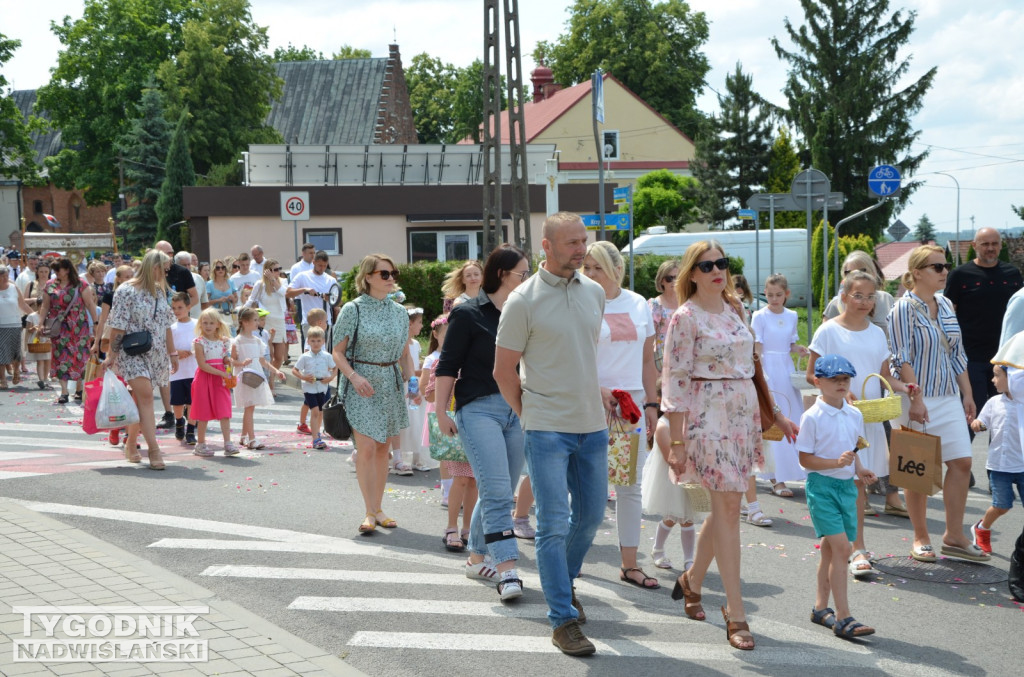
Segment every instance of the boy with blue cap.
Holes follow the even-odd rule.
[[[796,445],[801,465],[809,471],[806,483],[807,504],[817,536],[821,538],[816,600],[811,616],[811,622],[831,628],[836,636],[847,639],[874,634],[875,630],[856,621],[849,612],[847,589],[847,564],[857,532],[855,475],[867,484],[877,480],[874,473],[862,466],[856,454],[861,445],[864,426],[863,417],[859,410],[846,402],[851,380],[857,374],[851,363],[841,355],[827,354],[817,359],[814,366],[814,382],[822,394],[802,416]],[[828,606],[830,595],[834,600],[838,613]]]

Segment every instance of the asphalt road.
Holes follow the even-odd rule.
[[[399,529],[360,536],[355,533],[363,512],[355,474],[349,471],[348,446],[320,453],[309,448],[310,438],[293,432],[300,395],[282,387],[278,405],[256,415],[258,428],[273,442],[264,450],[230,458],[196,458],[165,433],[168,470],[160,473],[129,464],[99,436],[89,438],[80,431],[81,407],[54,405],[52,393],[21,389],[0,393],[0,496],[14,498],[210,589],[372,675],[480,675],[499,671],[520,675],[578,675],[669,674],[669,670],[710,674],[784,674],[822,668],[842,675],[1011,675],[1020,669],[1006,633],[1020,627],[1021,606],[1010,599],[1005,582],[1009,551],[1024,522],[1019,504],[996,524],[992,567],[947,561],[921,568],[909,565],[909,520],[884,516],[868,518],[867,544],[891,571],[849,586],[854,616],[874,626],[879,633],[865,641],[846,642],[809,623],[818,553],[800,487],[792,500],[774,497],[763,487],[761,505],[776,524],[768,529],[742,525],[744,595],[758,647],[754,652],[738,652],[726,645],[724,625],[716,609],[725,599],[713,568],[706,582],[704,603],[710,622],[690,622],[668,595],[677,572],[654,569],[648,556],[657,521],[645,518],[640,563],[663,584],[660,590],[646,592],[619,582],[613,501],[585,566],[577,591],[590,619],[584,631],[599,646],[596,657],[569,659],[552,647],[531,542],[519,540],[526,593],[517,603],[502,606],[492,586],[464,578],[461,555],[446,553],[440,541],[445,523],[435,471],[390,479],[384,509],[399,521]],[[969,493],[967,520],[977,520],[989,503],[984,470],[984,439],[975,444],[975,471],[980,485]],[[941,535],[941,501],[929,500],[929,527],[937,544]],[[673,533],[667,554],[681,564],[680,544]]]

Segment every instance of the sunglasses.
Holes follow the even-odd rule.
[[[392,278],[396,280],[399,278],[399,270],[390,271],[392,270],[379,270],[377,271],[372,271],[369,275],[375,274],[379,274],[382,280],[386,281]]]
[[[237,265],[233,265],[232,268],[232,270],[239,270],[240,268],[241,267]]]
[[[676,280],[677,279],[677,275],[666,275],[663,279],[663,283],[666,284],[670,284]]]
[[[282,267],[278,267],[271,269],[271,272],[280,272],[282,269]]]
[[[524,271],[508,271],[512,274],[518,275],[522,281],[525,281],[532,273],[528,270]]]
[[[951,263],[935,263],[931,264],[926,264],[918,267],[922,269],[930,268],[936,272],[936,273],[940,273],[944,271],[949,271],[953,268]]]
[[[852,272],[867,272],[867,269],[863,268],[858,268],[856,269],[852,269],[844,270],[842,275],[846,276],[850,274]]]
[[[214,270],[225,270],[227,269],[226,266],[216,266],[215,265]]]
[[[722,270],[728,269],[731,260],[727,257],[723,257],[713,261],[702,261],[697,263],[696,266],[702,273],[710,273],[715,268]]]

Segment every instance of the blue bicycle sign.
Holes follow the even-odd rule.
[[[880,165],[875,167],[869,172],[868,179],[868,187],[870,192],[875,196],[883,198],[896,196],[899,192],[901,187],[901,175],[898,169],[891,165]]]

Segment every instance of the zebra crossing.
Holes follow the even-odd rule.
[[[124,468],[143,469],[146,465],[130,463],[125,460],[122,447],[109,444],[106,431],[93,435],[86,434],[81,427],[84,410],[82,404],[68,403],[42,415],[6,416],[0,421],[0,481],[101,468]],[[252,458],[264,453],[306,451],[312,450],[312,438],[295,431],[301,398],[290,392],[278,393],[278,402],[272,407],[257,409],[254,420],[256,435],[266,444],[266,448],[258,452],[243,450],[239,456]],[[158,430],[157,435],[166,464],[189,463],[196,459],[191,453],[191,449],[175,439],[173,430]],[[206,439],[216,451],[221,449],[221,434],[218,422],[210,422]],[[235,410],[236,417],[232,419],[232,439],[237,441],[241,424],[241,411]],[[53,393],[28,393],[27,397],[42,396],[41,402],[52,403]],[[351,450],[351,444],[346,442],[329,442],[332,449]],[[146,446],[140,439],[140,446],[143,450]],[[12,410],[5,407],[5,415]]]
[[[544,600],[535,570],[531,571],[532,547],[524,544],[522,577],[528,594],[517,603],[501,604],[491,585],[465,578],[459,557],[409,548],[385,538],[348,538],[206,519],[112,509],[22,501],[26,506],[45,513],[145,524],[154,537],[149,548],[189,552],[188,560],[203,562],[198,577],[210,582],[233,581],[258,591],[267,604],[282,604],[286,612],[310,617],[297,623],[331,630],[354,665],[373,665],[372,674],[442,674],[451,656],[458,655],[459,669],[445,674],[471,674],[485,670],[500,655],[519,662],[524,674],[621,674],[622,664],[598,662],[623,658],[650,661],[642,664],[644,672],[678,670],[682,660],[694,667],[730,673],[751,668],[772,671],[815,667],[849,672],[866,670],[873,674],[910,675],[953,675],[934,665],[921,665],[867,644],[822,640],[806,627],[752,615],[759,643],[756,653],[739,653],[724,644],[724,623],[709,613],[708,623],[688,622],[667,595],[636,590],[620,584],[598,563],[588,564],[575,587],[588,616],[586,632],[598,648],[598,657],[582,663],[564,656],[551,644]],[[329,566],[310,566],[310,556],[317,556]],[[281,564],[266,564],[268,552]],[[180,535],[197,531],[195,539]]]

